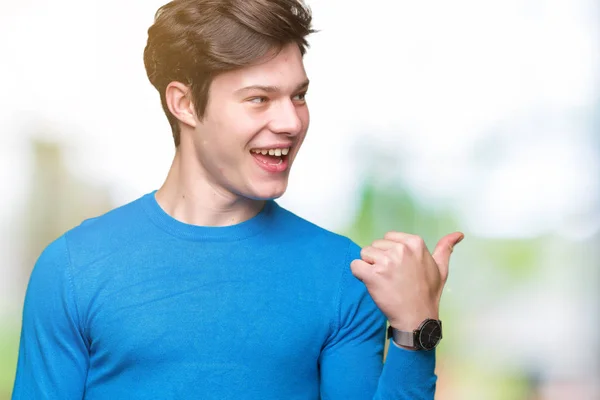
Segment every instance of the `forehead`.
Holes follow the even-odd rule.
[[[236,70],[226,72],[217,76],[213,81],[213,89],[218,89],[230,91],[236,91],[245,87],[257,85],[279,87],[282,91],[294,90],[298,85],[307,80],[306,72],[304,67],[303,58],[299,48],[294,42],[285,46],[275,56],[271,55],[263,61],[251,66],[246,67]]]

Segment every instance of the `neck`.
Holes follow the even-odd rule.
[[[263,207],[265,202],[261,200],[254,200],[237,195],[225,189],[210,178],[191,150],[186,152],[179,146],[177,150],[167,177],[164,183],[156,193],[156,199],[161,208],[172,217],[187,224],[202,226],[225,226],[234,225],[245,221],[257,215]]]

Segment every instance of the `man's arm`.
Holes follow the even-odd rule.
[[[400,348],[391,343],[389,347],[385,365],[383,364],[386,318],[376,305],[363,284],[351,274],[349,265],[352,260],[360,257],[360,248],[352,243],[349,254],[348,267],[344,271],[339,298],[339,322],[325,346],[320,356],[321,386],[321,396],[323,400],[363,400],[367,399],[386,400],[430,400],[434,398],[436,381],[435,371],[435,351],[413,351]]]
[[[77,309],[66,241],[64,235],[48,246],[40,256],[31,274],[25,299],[19,352],[16,376],[12,397],[13,400],[29,399],[60,399],[71,400],[83,398],[85,381],[89,362],[88,351]]]

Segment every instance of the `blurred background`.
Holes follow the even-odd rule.
[[[305,63],[312,83],[308,97],[312,118],[311,129],[291,176],[290,189],[278,202],[302,216],[365,245],[392,229],[422,235],[431,249],[442,235],[460,229],[467,237],[453,253],[450,277],[441,303],[446,336],[438,351],[438,400],[481,399],[499,400],[600,399],[600,176],[600,3],[596,0],[467,0],[418,2],[405,0],[309,0],[318,34],[313,35]],[[0,399],[9,399],[15,371],[24,290],[33,265],[45,245],[82,221],[133,200],[161,186],[174,152],[169,126],[161,110],[158,94],[146,79],[142,57],[147,31],[162,0],[20,0],[0,0],[0,348]]]

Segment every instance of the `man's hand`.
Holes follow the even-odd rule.
[[[438,243],[432,255],[428,250],[423,240],[418,236],[397,232],[388,232],[383,239],[374,241],[371,245],[362,249],[361,259],[352,261],[351,266],[353,275],[365,284],[371,296],[379,308],[386,316],[393,327],[398,330],[409,331],[416,329],[425,318],[439,319],[439,305],[443,288],[448,277],[449,259],[455,245],[465,237],[462,233],[456,232],[443,237]]]

